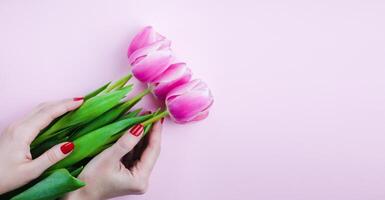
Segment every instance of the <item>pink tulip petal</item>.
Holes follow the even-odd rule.
[[[170,99],[188,92],[192,90],[196,85],[200,84],[201,81],[197,79],[193,80],[191,80],[191,81],[185,84],[179,86],[174,89],[167,95],[167,99]]]
[[[187,74],[174,81],[167,83],[158,83],[155,87],[153,91],[159,100],[164,100],[169,92],[173,90],[175,88],[188,82],[191,78],[191,74]]]
[[[162,83],[166,83],[171,82],[178,79],[186,74],[191,74],[191,70],[188,68],[187,68],[185,63],[173,63],[175,64],[171,64],[168,68],[162,75],[163,76],[157,77],[159,78],[153,81],[155,82]]]
[[[150,26],[148,26],[144,28],[135,36],[130,44],[128,51],[128,56],[129,56],[138,49],[143,48],[143,47],[155,42],[165,39],[165,37],[154,31],[154,29]]]
[[[161,74],[158,79],[153,81],[156,83],[153,92],[158,99],[163,100],[165,99],[167,94],[172,90],[177,87],[188,82],[191,78],[192,74],[190,69],[186,67],[185,63],[177,63],[169,66],[167,70]]]
[[[213,98],[211,92],[207,86],[203,81],[199,80],[193,80],[177,87],[170,92],[169,93],[166,98],[166,105],[170,114],[171,119],[177,123],[187,123],[193,121],[198,121],[203,119],[208,116],[209,110],[213,103]]]
[[[166,40],[162,40],[153,43],[149,45],[138,49],[132,53],[129,57],[129,63],[132,65],[137,62],[138,59],[142,58],[147,55],[159,50],[164,50],[169,49],[171,42],[172,41]]]
[[[164,50],[160,51],[157,51],[150,54],[141,59],[141,61],[136,63],[132,66],[132,71],[134,76],[139,80],[146,83],[150,83],[151,82],[160,76],[167,68],[173,60],[172,52],[168,50]]]
[[[204,110],[208,109],[211,105],[213,101],[213,99],[209,96],[202,96],[201,92],[197,92],[193,91],[195,92],[190,92],[172,99],[172,100],[167,102],[167,106],[170,113],[170,116],[177,122],[187,122],[191,121],[195,119],[199,119],[198,115]]]
[[[194,121],[199,121],[204,119],[208,117],[209,113],[209,109],[206,110],[200,113],[193,119],[191,120]]]

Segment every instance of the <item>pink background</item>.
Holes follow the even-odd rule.
[[[197,77],[203,78],[211,87],[216,100],[209,118],[203,122],[182,126],[167,122],[164,129],[162,153],[152,177],[148,193],[143,196],[127,197],[121,199],[163,199],[203,200],[220,199],[307,200],[378,200],[385,198],[385,9],[384,1],[316,1],[198,0],[183,1],[173,0],[150,1],[146,0],[123,1],[68,0],[64,1],[42,0],[38,1],[2,0],[0,4],[0,128],[29,111],[35,105],[44,101],[82,95],[109,80],[118,78],[129,71],[125,53],[129,42],[140,27],[150,24],[173,41],[173,48],[180,59],[187,62]],[[147,105],[152,105],[149,98]]]

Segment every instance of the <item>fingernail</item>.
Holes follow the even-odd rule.
[[[73,150],[74,148],[74,143],[70,142],[68,142],[64,144],[60,147],[60,151],[61,150],[63,154],[67,154]]]
[[[77,97],[73,98],[73,101],[80,101],[84,99],[84,97]]]
[[[131,128],[130,133],[135,136],[138,136],[143,132],[144,128],[142,124],[139,124],[135,125],[135,126]]]
[[[162,117],[160,121],[162,125],[164,121],[164,117],[163,118]]]

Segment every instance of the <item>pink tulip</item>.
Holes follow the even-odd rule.
[[[207,117],[209,113],[209,109],[213,102],[213,98],[211,92],[205,83],[200,80],[194,80],[179,86],[175,88],[167,95],[166,100],[166,105],[170,116],[175,122],[180,123],[185,123],[193,121],[198,121],[203,119]]]
[[[190,81],[192,75],[191,71],[188,67],[187,68],[185,63],[177,63],[169,66],[167,70],[163,72],[161,76],[156,80],[154,80],[154,87],[153,92],[156,97],[160,100],[165,100],[166,97],[169,92],[175,88],[186,83]]]
[[[151,83],[159,77],[172,63],[175,60],[169,47],[170,42],[167,40],[161,40],[145,47],[138,49],[129,56],[129,61],[132,66],[132,72],[135,77],[139,80],[145,83]]]
[[[145,83],[152,83],[162,75],[172,63],[175,60],[170,49],[171,42],[165,38],[165,37],[154,31],[152,27],[149,26],[144,28],[141,32],[136,35],[129,46],[128,53],[129,62],[132,66],[132,72],[135,77],[139,80]]]
[[[129,47],[128,52],[128,56],[129,56],[134,52],[139,49],[149,45],[158,41],[164,40],[165,38],[165,37],[154,31],[154,29],[150,26],[148,26],[144,28],[143,27],[142,31],[137,34],[133,39]]]

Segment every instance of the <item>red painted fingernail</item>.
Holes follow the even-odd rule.
[[[162,125],[164,121],[164,117],[163,118],[162,117],[160,121]]]
[[[63,154],[67,154],[73,150],[74,148],[74,143],[70,142],[68,142],[64,144],[60,147],[60,151],[61,150]]]
[[[130,133],[135,136],[138,136],[143,132],[144,128],[142,124],[139,124],[135,125],[135,126],[131,128]]]
[[[84,97],[77,97],[73,98],[73,101],[80,101],[84,99]]]

